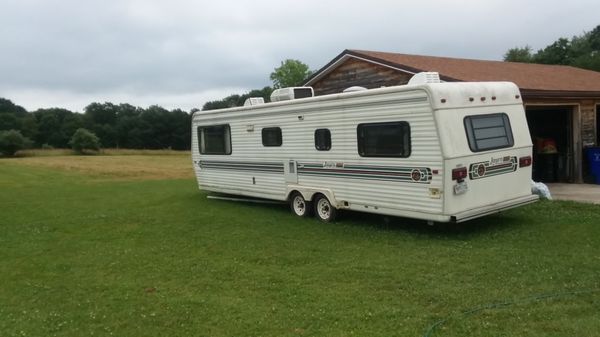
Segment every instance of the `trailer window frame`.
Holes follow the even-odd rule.
[[[261,133],[262,145],[265,147],[278,147],[282,146],[282,131],[280,127],[266,127],[261,129]]]
[[[406,158],[410,157],[412,150],[411,131],[410,124],[406,121],[395,121],[391,122],[362,123],[357,125],[357,148],[358,152],[361,157],[377,157],[400,158]],[[401,138],[397,145],[390,147],[395,142],[390,142],[390,138]],[[390,131],[396,132],[396,134],[390,133]],[[394,129],[386,129],[390,127]]]
[[[486,114],[465,116],[463,122],[470,150],[473,152],[481,152],[514,147],[514,137],[512,132],[512,128],[510,123],[510,119],[506,113],[493,113],[491,114]],[[499,121],[495,123],[489,119],[501,117]],[[475,125],[475,122],[480,122],[479,126]],[[484,122],[485,118],[489,120]],[[485,144],[486,142],[490,144]]]
[[[316,129],[314,133],[314,137],[315,149],[318,151],[328,151],[331,149],[332,143],[331,136],[331,132],[329,129],[325,128],[319,128],[321,129]]]
[[[205,155],[231,155],[232,151],[231,133],[231,129],[229,124],[220,124],[216,125],[205,125],[197,127],[197,131],[198,147],[200,154]],[[211,139],[207,137],[207,132],[211,131],[210,129],[222,128],[223,132],[221,138],[222,136],[222,142],[218,142],[213,144],[220,147],[222,144],[222,151],[218,151],[212,150],[213,145],[211,145],[212,140],[208,142],[210,150],[207,150],[207,140]]]

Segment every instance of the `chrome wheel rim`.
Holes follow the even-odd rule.
[[[330,204],[327,199],[323,198],[322,198],[318,201],[317,206],[317,211],[319,215],[319,217],[325,220],[329,219],[331,215],[331,208]]]
[[[298,215],[304,215],[306,212],[306,203],[303,197],[298,195],[299,196],[294,197],[293,202],[293,206],[294,212]]]

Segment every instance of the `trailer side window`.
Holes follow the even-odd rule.
[[[282,133],[281,128],[277,127],[271,127],[267,128],[263,128],[262,131],[262,142],[263,146],[269,147],[272,146],[281,146],[282,144]]]
[[[514,145],[514,141],[510,123],[508,116],[504,113],[497,113],[495,114],[469,116],[465,117],[464,122],[465,127],[470,149],[474,152],[479,152],[489,150],[511,147]]]
[[[410,125],[406,122],[387,122],[383,123],[377,123],[359,124],[357,128],[358,148],[359,155],[365,157],[400,157],[404,158],[409,157],[411,152],[410,131]]]
[[[329,129],[319,129],[315,130],[314,138],[315,142],[315,148],[319,151],[327,151],[331,149],[331,134]]]
[[[214,125],[212,126],[201,126],[197,128],[198,134],[200,154],[217,155],[230,155],[232,151],[231,144],[231,140],[230,125]]]

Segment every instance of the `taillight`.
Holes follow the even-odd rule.
[[[460,181],[465,179],[467,176],[467,168],[465,167],[459,167],[461,168],[456,168],[452,170],[452,180],[456,180]]]
[[[527,167],[532,165],[532,160],[531,156],[527,156],[523,157],[520,157],[519,160],[519,167]]]

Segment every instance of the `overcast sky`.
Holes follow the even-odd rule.
[[[271,0],[236,1],[164,0],[0,0],[0,97],[7,98],[31,111],[43,107],[62,107],[81,112],[91,102],[129,103],[141,107],[157,104],[169,109],[201,107],[207,101],[271,84],[268,74],[286,58],[299,59],[316,71],[345,49],[361,49],[427,55],[500,60],[508,48],[530,44],[535,51],[562,37],[570,37],[591,30],[600,23],[600,0],[542,1],[509,0],[367,1],[307,0],[299,1]]]

